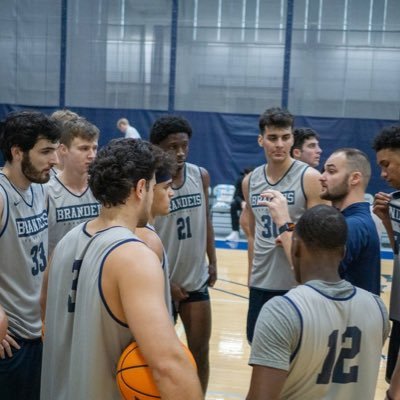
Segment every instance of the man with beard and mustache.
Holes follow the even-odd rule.
[[[8,115],[0,125],[0,147],[6,161],[0,177],[0,302],[8,316],[9,328],[6,336],[0,345],[0,376],[1,398],[7,400],[38,399],[40,390],[40,378],[42,351],[41,330],[42,326],[39,301],[42,279],[47,263],[48,223],[45,199],[45,191],[42,185],[49,180],[51,168],[58,162],[57,151],[60,134],[58,126],[45,115],[38,112],[16,112]]]
[[[355,285],[380,296],[380,243],[376,227],[371,214],[369,203],[364,200],[366,190],[371,174],[371,167],[367,157],[362,151],[352,148],[343,148],[335,151],[327,160],[320,180],[322,185],[321,198],[331,201],[333,206],[340,210],[345,217],[348,227],[348,234],[345,257],[341,262],[339,269],[340,277]]]

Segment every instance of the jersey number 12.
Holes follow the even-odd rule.
[[[341,340],[342,346],[340,350],[338,358],[336,359],[337,344],[339,331],[335,330],[329,335],[328,344],[329,351],[324,361],[322,369],[317,378],[317,384],[327,384],[331,381],[334,383],[344,384],[353,382],[357,382],[358,376],[358,366],[355,365],[348,368],[348,372],[344,372],[344,367],[345,361],[356,357],[360,350],[361,336],[361,332],[359,328],[355,326],[347,327],[346,331],[341,336]],[[349,347],[342,347],[345,342],[349,343]]]

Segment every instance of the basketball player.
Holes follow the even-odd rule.
[[[43,184],[50,179],[50,170],[58,161],[56,152],[60,135],[58,126],[42,113],[36,112],[16,112],[8,115],[0,125],[0,146],[6,162],[0,174],[0,301],[8,317],[9,327],[8,333],[0,346],[0,353],[6,353],[5,358],[0,359],[0,394],[1,400],[38,399],[40,390],[40,377],[42,353],[40,308],[39,301],[43,273],[46,268],[47,260],[48,224]]]
[[[346,252],[339,268],[339,275],[354,285],[379,295],[381,287],[380,280],[381,263],[380,258],[380,243],[378,233],[370,211],[370,204],[365,201],[365,191],[371,176],[371,167],[367,155],[358,149],[350,148],[343,148],[335,151],[327,160],[320,180],[322,185],[321,198],[332,202],[333,206],[342,212],[348,225],[348,235],[346,245]]]
[[[123,139],[114,141],[101,150],[89,169],[89,187],[102,206],[98,217],[71,230],[60,242],[53,255],[49,277],[44,360],[51,355],[51,349],[71,349],[60,355],[64,369],[48,368],[42,379],[42,399],[120,399],[115,377],[116,365],[123,350],[133,339],[137,342],[152,372],[163,399],[202,399],[202,393],[194,368],[187,358],[177,337],[166,306],[164,296],[163,275],[158,257],[134,233],[137,226],[143,226],[147,223],[153,198],[154,172],[158,161],[150,144],[141,140]],[[71,256],[71,249],[75,250],[75,256]],[[58,305],[53,306],[53,300],[58,301]],[[85,240],[84,235],[92,237]],[[67,333],[62,329],[67,326]]]
[[[400,186],[400,126],[392,126],[384,128],[374,139],[373,147],[376,152],[378,165],[381,169],[381,177],[397,191],[391,194],[380,192],[375,195],[373,211],[381,220],[387,232],[394,254],[394,263],[392,283],[389,316],[392,321],[392,327],[388,351],[388,356],[386,374],[387,381],[391,380],[393,371],[398,357],[400,344],[400,254],[399,250],[400,246],[400,198],[399,194]]]
[[[172,319],[173,319],[173,314],[171,292],[170,288],[168,259],[161,240],[154,228],[154,221],[156,216],[161,216],[169,214],[170,205],[170,201],[174,193],[171,186],[172,184],[172,177],[176,170],[176,162],[166,153],[164,152],[160,155],[161,159],[160,164],[157,168],[155,176],[156,183],[154,187],[153,201],[149,218],[149,220],[145,227],[139,227],[136,231],[137,236],[156,253],[160,261],[164,273],[165,299],[167,307]]]
[[[210,220],[208,202],[208,191],[210,180],[208,173],[205,169],[186,162],[192,130],[188,122],[183,117],[169,115],[161,117],[153,124],[150,134],[150,141],[169,153],[176,159],[178,166],[177,173],[173,176],[172,185],[175,194],[171,200],[170,213],[166,216],[156,218],[155,227],[165,247],[169,260],[172,297],[185,329],[189,347],[196,361],[199,376],[204,394],[207,389],[209,374],[209,341],[211,333],[211,310],[208,286],[213,286],[217,277],[213,227]],[[208,267],[205,258],[206,252],[208,257]]]
[[[98,215],[100,206],[88,187],[88,167],[94,159],[96,155],[98,144],[99,132],[98,128],[82,117],[72,119],[62,122],[60,145],[58,152],[60,158],[63,166],[63,170],[55,176],[52,177],[47,186],[48,194],[49,245],[49,252],[50,256],[56,245],[69,230],[83,222],[92,219]]]
[[[316,131],[310,128],[295,128],[293,131],[294,138],[294,142],[290,152],[293,159],[299,160],[304,162],[312,167],[317,168],[320,162],[320,158],[322,150],[319,145],[319,136]]]
[[[297,223],[292,238],[291,252],[296,279],[303,284],[291,290],[284,296],[275,297],[264,305],[257,322],[249,362],[253,367],[251,382],[247,400],[283,399],[292,400],[329,399],[374,399],[375,390],[378,374],[382,347],[388,334],[389,324],[387,312],[381,298],[340,279],[338,272],[338,266],[345,252],[347,229],[346,221],[339,211],[329,205],[318,205],[306,211]],[[368,318],[364,315],[367,309]]]
[[[268,163],[260,166],[244,178],[243,185],[243,190],[249,210],[250,235],[254,242],[254,254],[249,257],[253,259],[252,267],[249,273],[249,282],[250,290],[247,323],[247,338],[251,344],[256,320],[264,303],[276,295],[282,295],[296,284],[289,260],[282,246],[276,246],[275,239],[281,234],[292,229],[292,223],[296,222],[306,209],[324,201],[319,198],[320,191],[319,172],[300,161],[295,160],[290,157],[290,150],[293,144],[293,125],[294,117],[286,110],[279,108],[272,108],[265,111],[261,116],[259,122],[260,133],[258,137],[258,143],[264,150]],[[288,198],[289,212],[288,219],[278,226],[273,222],[268,210],[265,206],[259,204],[260,194],[268,189],[273,189],[281,192]]]

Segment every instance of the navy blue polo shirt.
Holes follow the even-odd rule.
[[[346,220],[348,228],[348,236],[346,244],[346,251],[345,256],[339,267],[339,273],[341,278],[345,279],[354,285],[364,289],[377,295],[380,295],[380,274],[381,270],[380,249],[380,244],[376,226],[372,218],[369,203],[365,202],[359,202],[353,204],[341,211]]]

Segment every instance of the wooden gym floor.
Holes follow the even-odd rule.
[[[219,279],[214,289],[210,290],[212,305],[213,326],[210,347],[210,378],[206,400],[242,400],[246,397],[250,381],[251,369],[247,364],[250,350],[246,337],[246,322],[248,298],[247,279],[247,252],[243,250],[233,250],[217,249],[218,261],[218,271]],[[382,287],[383,291],[382,298],[388,306],[391,283],[391,275],[392,261],[382,260]],[[387,341],[382,352],[382,357],[375,399],[384,399],[387,386],[384,377],[386,367]],[[179,336],[184,340],[184,333],[182,325],[178,322],[176,328]]]

